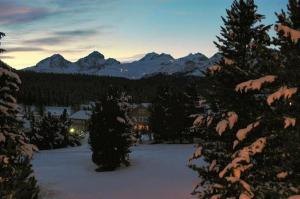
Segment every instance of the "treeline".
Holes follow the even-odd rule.
[[[184,90],[184,86],[192,83],[197,85],[197,90],[201,91],[203,87],[204,89],[206,84],[201,77],[196,77],[172,76],[159,75],[138,80],[131,80],[123,78],[111,77],[105,77],[76,74],[55,74],[39,73],[24,71],[19,71],[17,72],[21,79],[22,83],[18,97],[19,103],[23,103],[27,105],[59,105],[64,106],[69,105],[73,106],[98,99],[105,93],[110,86],[112,86],[122,91],[126,91],[133,99],[133,101],[137,103],[142,102],[148,102],[154,100],[157,89],[160,85],[168,85],[169,87],[179,91]]]

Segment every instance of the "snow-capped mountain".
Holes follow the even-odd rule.
[[[78,60],[75,64],[79,66],[82,71],[83,69],[83,72],[88,69],[97,69],[99,70],[105,67],[106,66],[114,65],[118,65],[121,63],[116,60],[111,58],[110,58],[106,60],[105,59],[104,55],[96,51],[93,52],[87,56]]]
[[[210,58],[200,53],[190,54],[185,57],[177,59],[173,58],[171,55],[163,53],[161,55],[154,52],[147,54],[140,60],[129,63],[121,63],[115,59],[111,58],[105,59],[104,55],[96,51],[95,51],[73,63],[64,59],[61,55],[56,54],[39,62],[36,66],[31,67],[24,69],[29,71],[53,73],[71,73],[90,74],[104,76],[122,77],[132,79],[138,79],[146,76],[150,76],[161,73],[170,75],[175,74],[194,75],[201,76],[206,69],[221,59],[221,55],[217,54]]]
[[[72,63],[64,58],[64,57],[58,54],[55,54],[39,62],[36,66],[38,66],[34,69],[38,72],[49,72],[56,71],[54,72],[63,71],[68,68]],[[39,66],[41,67],[38,67]]]

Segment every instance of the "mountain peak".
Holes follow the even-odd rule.
[[[154,52],[152,52],[147,54],[141,59],[139,60],[143,62],[146,61],[150,61],[160,59],[168,60],[172,60],[174,59],[171,55],[163,53],[159,54]]]
[[[112,58],[105,59],[104,55],[103,55],[97,51],[93,51],[85,57],[80,59],[76,62],[71,62],[67,60],[60,54],[55,54],[39,62],[36,66],[26,69],[29,70],[39,72],[62,73],[68,73],[89,74],[105,76],[122,77],[132,79],[136,79],[161,73],[170,75],[175,74],[194,75],[203,76],[203,73],[209,66],[214,64],[222,57],[221,54],[216,54],[212,57],[208,58],[204,55],[200,53],[192,53],[182,58],[174,59],[171,55],[163,53],[159,54],[155,52],[148,53],[140,60],[129,63],[122,63]]]
[[[215,62],[216,63],[220,61],[221,61],[222,57],[223,57],[221,53],[217,52],[219,53],[216,53],[210,58],[211,62]]]
[[[87,56],[78,60],[75,64],[76,64],[82,69],[80,70],[93,69],[97,69],[97,70],[105,68],[106,66],[119,65],[120,63],[120,62],[114,59],[110,58],[106,60],[103,54],[99,53],[98,51],[94,51]]]
[[[120,65],[121,63],[117,60],[112,58],[108,58],[105,63],[107,65]]]
[[[188,61],[192,61],[197,63],[205,61],[209,60],[208,59],[208,57],[207,57],[201,53],[190,53],[190,54],[182,58],[180,58],[181,60]]]
[[[60,60],[65,59],[62,55],[58,54],[54,54],[50,57],[49,58],[53,60],[54,59],[62,59]]]
[[[87,56],[88,57],[101,59],[104,59],[105,58],[104,55],[97,51],[94,51]]]
[[[45,59],[39,62],[36,66],[37,67],[42,67],[42,68],[46,67],[50,67],[50,68],[54,67],[63,68],[67,67],[72,63],[70,62],[63,57],[63,56],[59,54],[55,54],[53,55],[52,56]]]

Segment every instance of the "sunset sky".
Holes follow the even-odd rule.
[[[230,6],[233,0],[0,0],[0,31],[5,32],[7,36],[2,40],[2,47],[9,51],[1,56],[5,62],[18,69],[34,65],[42,59],[56,53],[60,53],[67,59],[74,61],[96,50],[108,57],[112,57],[122,61],[129,61],[138,59],[148,52],[168,53],[175,57],[181,57],[191,53],[200,52],[208,56],[214,55],[217,51],[213,43],[222,23],[220,16],[225,15],[225,9]],[[286,8],[287,0],[256,0],[260,12],[268,17],[264,22],[272,25],[276,19],[274,12]]]

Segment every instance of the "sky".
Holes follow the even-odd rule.
[[[226,8],[230,7],[232,0],[0,0],[0,32],[6,33],[6,37],[2,38],[1,47],[7,50],[0,58],[14,68],[20,69],[34,65],[41,60],[54,54],[60,54],[70,61],[75,61],[95,50],[100,52],[106,56],[125,62],[139,59],[148,52],[167,53],[176,58],[199,52],[209,57],[218,51],[213,43],[219,34],[222,23],[221,16],[225,16]],[[274,13],[286,8],[287,0],[256,0],[259,13],[266,15],[265,24],[274,24],[276,20]]]

